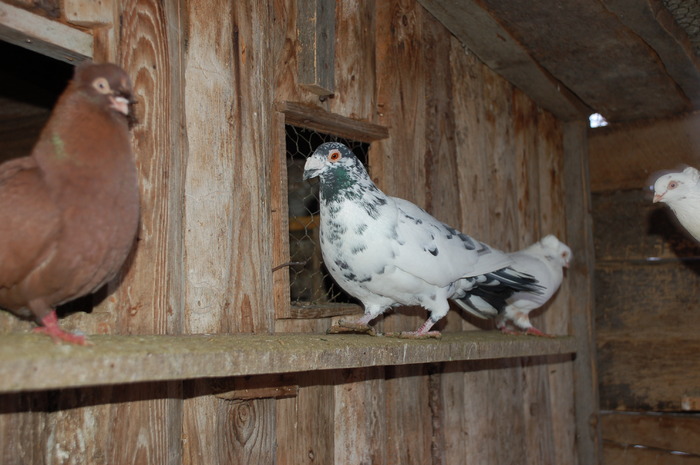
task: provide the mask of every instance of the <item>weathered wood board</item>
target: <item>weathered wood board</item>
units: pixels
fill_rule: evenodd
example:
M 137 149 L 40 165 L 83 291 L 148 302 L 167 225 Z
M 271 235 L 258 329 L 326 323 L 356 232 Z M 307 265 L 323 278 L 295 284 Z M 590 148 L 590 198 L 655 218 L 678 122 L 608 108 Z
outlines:
M 601 401 L 602 408 L 629 410 L 682 410 L 682 397 L 700 385 L 700 360 L 694 355 L 699 348 L 695 329 L 700 323 L 700 314 L 697 310 L 700 299 L 700 247 L 682 231 L 666 208 L 652 205 L 648 194 L 639 190 L 600 193 L 594 195 L 594 227 L 596 238 L 596 319 Z
M 280 238 L 286 222 L 283 152 L 285 119 L 351 132 L 372 143 L 369 156 L 370 174 L 387 193 L 409 199 L 441 219 L 490 244 L 509 251 L 523 247 L 547 233 L 578 238 L 576 254 L 586 255 L 585 177 L 568 187 L 578 165 L 566 165 L 563 124 L 485 66 L 416 0 L 335 1 L 333 52 L 334 95 L 321 97 L 304 86 L 299 71 L 298 0 L 272 2 L 112 0 L 93 10 L 71 1 L 56 15 L 92 33 L 95 58 L 114 60 L 126 66 L 137 87 L 139 124 L 134 129 L 134 144 L 141 177 L 143 215 L 139 243 L 123 275 L 95 300 L 92 313 L 76 312 L 63 320 L 64 327 L 94 333 L 93 359 L 76 356 L 50 368 L 68 377 L 64 384 L 29 388 L 62 390 L 3 394 L 0 412 L 0 462 L 5 463 L 309 463 L 436 464 L 463 463 L 577 463 L 581 423 L 588 433 L 588 418 L 574 418 L 574 362 L 571 353 L 578 340 L 510 337 L 482 330 L 491 327 L 453 310 L 441 326 L 446 331 L 441 341 L 402 341 L 356 336 L 290 335 L 302 341 L 298 351 L 285 351 L 281 332 L 321 333 L 331 320 L 294 318 L 278 310 L 286 294 L 274 269 L 287 259 Z M 571 314 L 574 292 L 566 284 L 550 307 L 535 317 L 535 324 L 558 335 L 583 334 Z M 427 315 L 420 309 L 400 309 L 377 324 L 383 330 L 415 329 Z M 587 296 L 584 266 L 576 270 L 578 301 Z M 45 356 L 67 350 L 38 340 Z M 31 362 L 18 362 L 15 373 L 29 373 Z M 31 343 L 39 336 L 17 336 Z M 102 24 L 111 12 L 113 23 Z M 28 323 L 11 329 L 28 330 Z
M 659 414 L 629 414 L 609 412 L 601 415 L 601 426 L 604 442 L 604 463 L 625 465 L 630 464 L 655 464 L 659 463 L 670 464 L 680 463 L 687 464 L 700 464 L 700 418 L 697 414 L 687 415 Z

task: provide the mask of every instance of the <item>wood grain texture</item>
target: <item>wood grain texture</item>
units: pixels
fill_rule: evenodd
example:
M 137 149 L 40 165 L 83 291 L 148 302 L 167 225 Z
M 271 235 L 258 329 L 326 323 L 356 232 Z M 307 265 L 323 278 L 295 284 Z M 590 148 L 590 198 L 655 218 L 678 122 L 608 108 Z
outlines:
M 519 40 L 510 33 L 497 18 L 493 16 L 483 2 L 471 0 L 464 0 L 457 2 L 446 2 L 439 0 L 420 0 L 421 4 L 436 17 L 454 34 L 457 39 L 491 69 L 527 93 L 542 107 L 564 120 L 578 119 L 586 113 L 586 107 L 577 96 L 563 86 L 546 70 L 537 63 Z
M 689 456 L 669 453 L 668 451 L 653 449 L 643 448 L 606 443 L 603 449 L 603 463 L 607 464 L 624 465 L 656 465 L 662 463 L 665 465 L 700 465 L 700 459 L 696 456 Z
M 610 445 L 625 447 L 631 447 L 636 445 L 654 449 L 660 452 L 664 451 L 670 456 L 672 451 L 693 455 L 695 459 L 700 459 L 700 415 L 696 414 L 689 415 L 620 413 L 609 412 L 601 415 L 601 429 L 606 448 Z
M 298 66 L 299 84 L 304 88 L 320 96 L 332 95 L 335 89 L 334 80 L 334 54 L 336 17 L 335 12 L 335 2 L 329 2 L 325 0 L 311 0 L 313 1 L 297 2 L 297 35 L 299 43 L 298 52 Z
M 593 231 L 591 214 L 590 181 L 587 158 L 586 122 L 580 121 L 563 123 L 563 174 L 565 191 L 567 242 L 577 256 L 567 272 L 567 282 L 570 293 L 568 303 L 572 334 L 576 337 L 578 350 L 573 369 L 574 375 L 576 442 L 578 460 L 582 464 L 599 463 L 601 459 L 601 442 L 597 416 L 599 408 L 597 363 L 594 354 L 596 332 L 594 319 L 592 271 L 594 267 Z
M 12 356 L 1 356 L 5 389 L 34 391 L 0 395 L 0 438 L 2 463 L 78 463 L 79 457 L 97 463 L 328 463 L 403 464 L 496 463 L 576 463 L 574 438 L 590 418 L 572 420 L 572 338 L 544 339 L 504 336 L 455 311 L 450 313 L 442 340 L 408 341 L 360 336 L 322 335 L 329 319 L 273 319 L 280 280 L 272 269 L 286 260 L 284 247 L 274 244 L 287 218 L 279 198 L 286 187 L 282 163 L 285 115 L 309 119 L 309 123 L 357 122 L 370 143 L 370 173 L 385 192 L 411 200 L 445 221 L 494 246 L 514 251 L 549 229 L 568 236 L 573 226 L 583 238 L 585 177 L 570 190 L 568 181 L 583 159 L 566 166 L 563 125 L 478 60 L 415 0 L 368 1 L 346 0 L 335 3 L 335 97 L 324 100 L 301 86 L 298 71 L 297 0 L 276 0 L 272 2 L 119 0 L 115 2 L 123 27 L 94 28 L 97 56 L 122 62 L 134 77 L 141 102 L 134 137 L 142 183 L 144 219 L 138 248 L 114 292 L 89 315 L 73 314 L 66 323 L 87 328 L 96 344 L 88 351 L 54 345 L 36 335 L 13 335 L 0 341 L 0 353 L 7 343 Z M 586 247 L 576 280 L 583 288 L 563 288 L 555 304 L 541 316 L 544 327 L 581 329 L 568 308 L 582 309 Z M 254 398 L 221 398 L 222 386 L 271 372 L 298 389 L 296 397 L 268 398 L 282 380 L 258 376 Z M 426 312 L 404 308 L 380 324 L 389 329 L 416 329 Z M 282 330 L 318 334 L 267 335 Z M 298 103 L 303 112 L 288 111 Z
M 23 9 L 8 4 L 0 1 L 0 39 L 68 63 L 77 63 L 93 57 L 93 37 L 88 33 L 81 30 Z

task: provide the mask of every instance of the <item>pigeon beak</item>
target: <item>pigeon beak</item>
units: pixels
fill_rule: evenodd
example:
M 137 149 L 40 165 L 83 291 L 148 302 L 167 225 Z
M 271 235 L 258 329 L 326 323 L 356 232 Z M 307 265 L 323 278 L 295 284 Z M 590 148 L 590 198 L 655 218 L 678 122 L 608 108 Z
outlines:
M 303 180 L 307 180 L 318 176 L 325 165 L 323 160 L 317 157 L 312 156 L 307 159 L 305 165 L 303 175 Z
M 665 194 L 658 194 L 658 193 L 654 195 L 653 199 L 653 203 L 657 203 L 661 201 L 664 195 Z
M 127 116 L 129 115 L 129 101 L 127 98 L 120 96 L 109 96 L 110 105 L 110 109 L 111 108 Z

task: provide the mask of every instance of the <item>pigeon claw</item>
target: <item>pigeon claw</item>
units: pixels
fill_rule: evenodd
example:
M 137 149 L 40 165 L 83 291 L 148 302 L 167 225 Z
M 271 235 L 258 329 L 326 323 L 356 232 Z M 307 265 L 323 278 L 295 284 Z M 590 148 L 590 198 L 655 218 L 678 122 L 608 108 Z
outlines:
M 86 336 L 75 334 L 62 330 L 58 324 L 58 320 L 54 310 L 40 321 L 42 326 L 33 329 L 33 332 L 46 334 L 46 335 L 50 336 L 55 343 L 59 343 L 63 342 L 76 345 L 88 346 L 89 345 L 94 345 L 84 337 Z
M 376 330 L 372 327 L 366 324 L 354 322 L 350 322 L 342 320 L 338 320 L 337 324 L 333 325 L 328 329 L 327 333 L 331 334 L 354 333 L 367 334 L 371 336 L 377 336 Z
M 554 338 L 555 336 L 547 334 L 537 329 L 538 328 L 531 327 L 524 331 L 524 334 L 529 335 L 535 336 L 539 337 Z

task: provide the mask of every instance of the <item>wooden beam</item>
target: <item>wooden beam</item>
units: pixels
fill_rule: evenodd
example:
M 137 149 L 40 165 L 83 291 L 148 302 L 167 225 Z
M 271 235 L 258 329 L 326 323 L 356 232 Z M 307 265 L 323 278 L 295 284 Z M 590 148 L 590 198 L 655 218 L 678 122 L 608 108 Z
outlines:
M 5 3 L 0 3 L 0 39 L 50 57 L 73 64 L 93 58 L 93 36 L 85 32 L 16 7 L 11 6 Z
M 607 10 L 615 14 L 621 23 L 628 27 L 651 47 L 663 64 L 665 70 L 679 86 L 692 103 L 695 109 L 700 105 L 700 59 L 696 56 L 689 38 L 677 23 L 661 0 L 601 0 Z
M 311 105 L 295 102 L 280 102 L 276 104 L 276 111 L 284 113 L 286 124 L 294 125 L 363 142 L 370 142 L 387 138 L 389 134 L 388 129 L 384 126 L 342 116 Z
M 587 128 L 585 121 L 565 123 L 563 132 L 565 192 L 567 219 L 567 235 L 568 245 L 575 251 L 575 259 L 569 271 L 567 279 L 570 290 L 570 304 L 571 326 L 576 339 L 577 355 L 574 365 L 574 377 L 577 443 L 580 464 L 599 464 L 601 453 L 600 431 L 597 425 L 598 407 L 598 382 L 595 352 L 595 330 L 593 280 L 591 272 L 594 268 L 594 252 L 588 165 Z
M 324 370 L 462 360 L 473 360 L 573 353 L 576 342 L 571 336 L 551 339 L 503 335 L 494 331 L 445 333 L 440 340 L 411 340 L 361 335 L 330 335 L 308 334 L 244 335 L 134 336 L 93 335 L 88 338 L 95 345 L 86 347 L 55 345 L 48 337 L 32 334 L 6 334 L 0 340 L 0 392 L 32 391 L 45 389 L 155 381 L 286 373 L 324 369 Z
M 601 415 L 601 427 L 604 441 L 628 447 L 639 446 L 664 451 L 668 454 L 674 451 L 693 455 L 696 459 L 700 458 L 700 415 L 659 414 L 619 413 L 610 412 Z
M 474 0 L 447 1 L 441 0 L 418 0 L 422 5 L 440 21 L 468 49 L 490 68 L 524 92 L 540 106 L 554 114 L 561 120 L 567 121 L 584 118 L 593 111 L 565 86 L 534 60 L 523 46 L 483 8 L 481 2 Z
M 335 14 L 335 0 L 306 0 L 297 2 L 297 36 L 299 44 L 298 65 L 299 85 L 320 96 L 326 96 L 334 94 Z

